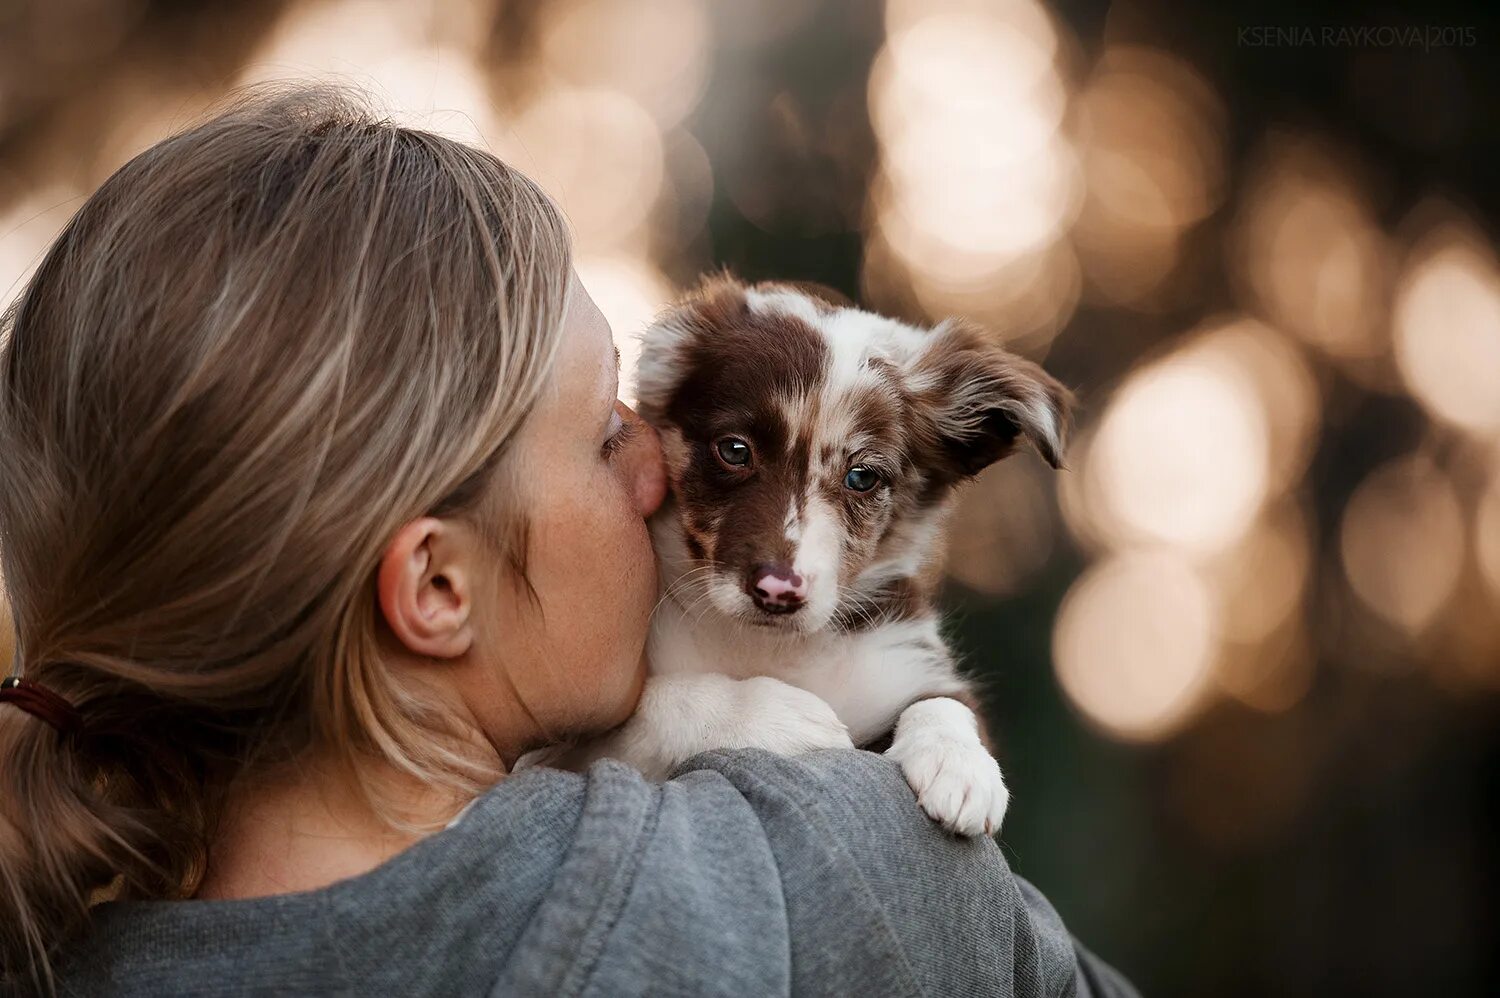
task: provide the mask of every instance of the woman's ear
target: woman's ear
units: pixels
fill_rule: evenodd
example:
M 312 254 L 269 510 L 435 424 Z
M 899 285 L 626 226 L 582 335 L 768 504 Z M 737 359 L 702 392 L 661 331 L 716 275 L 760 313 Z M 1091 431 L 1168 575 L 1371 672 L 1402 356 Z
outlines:
M 432 658 L 450 659 L 465 654 L 473 643 L 473 632 L 470 621 L 474 597 L 472 589 L 473 574 L 469 559 L 469 547 L 451 523 L 426 516 L 404 525 L 388 544 L 381 561 L 377 581 L 378 598 L 382 615 L 393 634 L 411 653 Z
M 908 386 L 937 451 L 946 457 L 954 477 L 969 477 L 1012 452 L 1021 437 L 1029 439 L 1043 458 L 1055 468 L 1060 467 L 1071 423 L 1072 393 L 1037 365 L 1005 350 L 996 339 L 980 328 L 964 322 L 951 321 L 938 326 L 908 368 Z

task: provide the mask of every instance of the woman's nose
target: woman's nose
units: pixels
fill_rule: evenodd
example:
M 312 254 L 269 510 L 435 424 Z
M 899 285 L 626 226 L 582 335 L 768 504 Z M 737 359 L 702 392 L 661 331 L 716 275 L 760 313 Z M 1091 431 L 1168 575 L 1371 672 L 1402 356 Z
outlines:
M 641 420 L 641 431 L 637 436 L 634 458 L 634 490 L 637 506 L 643 518 L 651 516 L 664 501 L 667 487 L 665 465 L 659 437 L 655 429 Z

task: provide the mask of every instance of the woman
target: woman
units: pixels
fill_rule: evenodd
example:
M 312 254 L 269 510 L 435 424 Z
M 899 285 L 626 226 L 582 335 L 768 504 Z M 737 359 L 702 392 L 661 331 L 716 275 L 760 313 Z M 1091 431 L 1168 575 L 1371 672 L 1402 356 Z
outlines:
M 374 120 L 335 93 L 294 92 L 251 100 L 142 154 L 109 179 L 72 220 L 0 326 L 0 527 L 20 679 L 0 696 L 0 945 L 8 987 L 81 994 L 356 993 L 1112 993 L 1129 988 L 1072 943 L 1046 901 L 1009 873 L 993 842 L 950 839 L 922 816 L 896 770 L 876 755 L 833 750 L 791 761 L 749 751 L 700 757 L 663 788 L 607 762 L 582 775 L 540 770 L 503 778 L 526 750 L 617 725 L 638 700 L 655 577 L 644 521 L 663 499 L 663 474 L 655 437 L 617 398 L 616 365 L 607 324 L 572 275 L 563 219 L 536 186 L 481 151 Z

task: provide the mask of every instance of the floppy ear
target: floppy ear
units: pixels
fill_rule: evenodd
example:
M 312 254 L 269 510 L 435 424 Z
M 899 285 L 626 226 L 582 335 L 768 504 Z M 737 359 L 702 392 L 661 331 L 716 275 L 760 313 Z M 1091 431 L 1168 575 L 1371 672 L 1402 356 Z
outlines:
M 637 409 L 647 421 L 659 426 L 690 365 L 689 353 L 695 344 L 744 315 L 748 309 L 745 286 L 726 272 L 710 276 L 679 302 L 666 309 L 640 336 L 641 350 L 636 373 Z
M 1071 421 L 1072 394 L 1037 365 L 1005 350 L 988 333 L 970 324 L 951 320 L 936 327 L 908 367 L 908 385 L 931 446 L 947 461 L 956 477 L 970 476 L 1011 453 L 1022 436 L 1029 440 L 1053 468 L 1060 468 Z

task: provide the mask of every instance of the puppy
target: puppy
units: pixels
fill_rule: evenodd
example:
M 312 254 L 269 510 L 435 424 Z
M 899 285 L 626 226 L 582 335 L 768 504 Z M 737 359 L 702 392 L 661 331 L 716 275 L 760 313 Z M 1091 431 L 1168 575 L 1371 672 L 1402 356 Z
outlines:
M 650 677 L 637 712 L 622 728 L 574 753 L 571 764 L 610 755 L 660 779 L 692 754 L 712 748 L 756 746 L 788 754 L 820 747 L 872 746 L 885 739 L 927 814 L 954 832 L 971 836 L 998 830 L 1009 798 L 999 767 L 984 744 L 974 698 L 941 635 L 935 601 L 943 521 L 956 486 L 1014 450 L 1024 437 L 1056 468 L 1069 426 L 1070 393 L 1037 366 L 1009 353 L 980 328 L 954 319 L 925 330 L 787 284 L 746 285 L 723 277 L 711 279 L 645 331 L 638 377 L 639 411 L 661 433 L 671 495 L 652 523 L 663 588 L 649 640 Z

